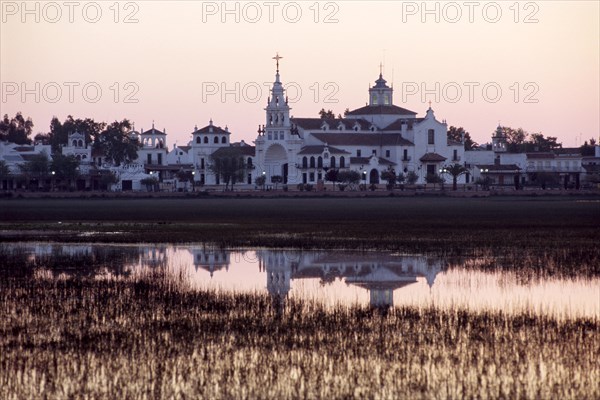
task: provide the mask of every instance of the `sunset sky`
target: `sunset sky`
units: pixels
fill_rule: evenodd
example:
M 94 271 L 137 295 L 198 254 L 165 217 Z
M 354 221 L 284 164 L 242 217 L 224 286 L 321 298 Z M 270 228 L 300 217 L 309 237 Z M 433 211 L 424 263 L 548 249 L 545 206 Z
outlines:
M 181 1 L 89 2 L 26 2 L 1 1 L 0 53 L 1 113 L 13 116 L 19 110 L 34 120 L 34 133 L 47 132 L 52 115 L 64 120 L 69 115 L 109 122 L 126 118 L 134 122 L 136 129 L 166 128 L 169 146 L 188 143 L 195 125 L 203 128 L 212 117 L 216 125 L 228 126 L 235 140 L 254 141 L 258 124 L 263 124 L 269 84 L 274 80 L 276 51 L 283 57 L 280 67 L 282 82 L 292 85 L 289 91 L 293 117 L 316 117 L 321 108 L 332 109 L 336 114 L 365 105 L 368 88 L 378 77 L 381 62 L 385 79 L 394 85 L 394 103 L 423 115 L 430 101 L 438 119 L 466 129 L 478 143 L 488 142 L 497 123 L 557 137 L 566 146 L 575 146 L 600 134 L 600 10 L 598 1 L 478 2 L 426 2 L 389 1 L 381 2 L 351 1 L 323 2 L 227 2 L 227 11 L 223 2 Z

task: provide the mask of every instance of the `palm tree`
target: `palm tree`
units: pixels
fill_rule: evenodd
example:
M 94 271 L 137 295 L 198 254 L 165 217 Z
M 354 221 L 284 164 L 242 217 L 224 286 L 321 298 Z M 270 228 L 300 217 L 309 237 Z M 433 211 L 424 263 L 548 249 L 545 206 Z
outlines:
M 447 166 L 442 169 L 442 173 L 446 173 L 452 176 L 453 182 L 453 190 L 456 191 L 457 189 L 457 181 L 460 176 L 467 173 L 468 169 L 462 165 L 456 163 L 450 166 Z

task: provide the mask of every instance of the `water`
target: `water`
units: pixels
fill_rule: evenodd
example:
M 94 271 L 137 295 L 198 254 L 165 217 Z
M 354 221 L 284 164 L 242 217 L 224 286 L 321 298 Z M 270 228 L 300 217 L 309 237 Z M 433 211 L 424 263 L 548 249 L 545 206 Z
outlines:
M 82 275 L 100 278 L 114 276 L 132 276 L 150 269 L 164 268 L 177 274 L 183 274 L 194 288 L 239 292 L 267 292 L 274 297 L 300 298 L 318 301 L 327 305 L 348 304 L 371 305 L 376 307 L 409 305 L 419 307 L 464 308 L 475 311 L 498 310 L 509 313 L 524 311 L 561 318 L 586 317 L 600 318 L 600 277 L 583 277 L 569 278 L 541 275 L 524 277 L 518 271 L 502 269 L 484 270 L 476 266 L 491 261 L 479 259 L 444 259 L 439 257 L 375 252 L 272 250 L 260 249 L 236 250 L 222 250 L 200 245 L 117 245 L 26 243 L 0 245 L 1 261 L 15 268 L 26 265 L 34 267 L 35 275 L 40 278 L 60 279 L 71 275 Z

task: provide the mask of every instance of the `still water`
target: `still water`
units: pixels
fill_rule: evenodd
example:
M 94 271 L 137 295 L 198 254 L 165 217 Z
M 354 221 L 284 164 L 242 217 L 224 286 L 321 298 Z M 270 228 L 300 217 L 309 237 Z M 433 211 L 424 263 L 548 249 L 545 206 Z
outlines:
M 476 311 L 499 310 L 510 313 L 523 311 L 560 318 L 587 317 L 600 318 L 600 277 L 569 278 L 536 276 L 525 279 L 518 271 L 504 269 L 484 270 L 476 267 L 482 259 L 447 259 L 431 256 L 398 254 L 382 252 L 318 251 L 251 249 L 241 250 L 223 250 L 201 245 L 114 245 L 38 243 L 1 244 L 2 253 L 15 269 L 22 265 L 34 268 L 36 277 L 58 279 L 73 275 L 93 276 L 100 279 L 112 276 L 134 276 L 152 269 L 163 268 L 185 278 L 193 288 L 243 292 L 264 292 L 274 296 L 314 300 L 328 305 L 353 304 L 377 306 L 399 306 L 408 305 L 420 307 L 463 308 Z

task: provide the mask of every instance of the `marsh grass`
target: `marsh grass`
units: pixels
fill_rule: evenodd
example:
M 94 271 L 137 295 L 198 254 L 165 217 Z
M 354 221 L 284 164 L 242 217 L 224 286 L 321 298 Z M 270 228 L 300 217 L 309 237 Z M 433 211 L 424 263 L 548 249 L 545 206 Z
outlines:
M 289 299 L 281 316 L 267 295 L 190 290 L 183 276 L 175 276 L 160 270 L 152 270 L 130 277 L 91 279 L 86 277 L 59 279 L 26 279 L 10 277 L 0 281 L 0 398 L 365 398 L 598 398 L 600 336 L 598 320 L 577 318 L 562 321 L 526 313 L 511 315 L 495 312 L 474 313 L 459 309 L 441 311 L 433 307 L 422 309 L 408 307 L 394 308 L 385 316 L 369 308 L 343 307 L 325 308 L 317 303 Z

